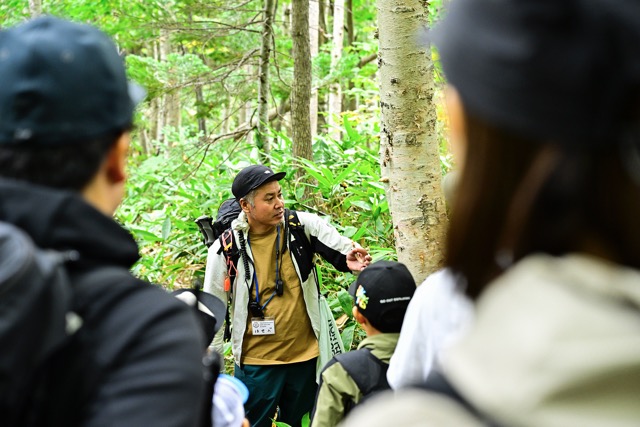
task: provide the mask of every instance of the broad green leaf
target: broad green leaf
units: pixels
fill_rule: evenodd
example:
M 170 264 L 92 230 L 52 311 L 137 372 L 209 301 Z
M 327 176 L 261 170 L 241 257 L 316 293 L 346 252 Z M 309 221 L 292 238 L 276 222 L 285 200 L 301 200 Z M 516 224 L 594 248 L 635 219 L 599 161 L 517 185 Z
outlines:
M 353 317 L 352 312 L 353 303 L 353 299 L 347 291 L 343 289 L 338 292 L 337 295 L 341 307 L 344 313 L 348 315 L 350 319 Z
M 172 226 L 171 217 L 167 216 L 164 221 L 162 227 L 162 239 L 166 241 L 169 237 L 171 232 Z

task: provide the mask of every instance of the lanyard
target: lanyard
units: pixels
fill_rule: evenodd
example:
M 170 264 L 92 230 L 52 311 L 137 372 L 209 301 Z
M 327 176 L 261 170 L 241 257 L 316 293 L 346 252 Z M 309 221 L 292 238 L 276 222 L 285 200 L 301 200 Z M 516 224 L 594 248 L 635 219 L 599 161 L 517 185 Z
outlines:
M 268 304 L 276 294 L 282 295 L 282 281 L 280 278 L 280 270 L 279 272 L 280 264 L 280 228 L 279 224 L 276 228 L 277 232 L 276 239 L 276 259 L 275 268 L 276 282 L 276 286 L 274 291 L 265 303 L 259 309 L 264 310 Z M 258 306 L 260 306 L 259 284 L 257 277 L 256 270 L 254 267 L 252 286 L 255 282 L 255 301 Z M 247 241 L 250 247 L 250 238 L 247 234 Z M 252 285 L 249 288 L 249 295 L 251 292 Z

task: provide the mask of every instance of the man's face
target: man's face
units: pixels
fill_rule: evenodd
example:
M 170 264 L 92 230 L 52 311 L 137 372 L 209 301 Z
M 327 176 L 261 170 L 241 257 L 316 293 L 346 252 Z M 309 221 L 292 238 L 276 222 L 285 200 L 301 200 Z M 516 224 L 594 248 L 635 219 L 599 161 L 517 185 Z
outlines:
M 252 206 L 244 200 L 242 204 L 243 209 L 247 215 L 252 230 L 259 232 L 266 231 L 270 228 L 275 226 L 283 220 L 284 214 L 284 204 L 281 187 L 278 181 L 271 181 L 264 184 L 257 189 L 254 201 L 254 206 Z

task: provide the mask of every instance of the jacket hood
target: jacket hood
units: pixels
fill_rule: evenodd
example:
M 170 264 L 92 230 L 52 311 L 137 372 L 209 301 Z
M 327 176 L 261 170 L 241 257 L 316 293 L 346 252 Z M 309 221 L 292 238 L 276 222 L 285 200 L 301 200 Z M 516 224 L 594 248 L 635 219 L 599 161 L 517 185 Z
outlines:
M 640 272 L 598 259 L 580 255 L 557 257 L 534 255 L 521 261 L 504 274 L 487 289 L 477 303 L 476 320 L 469 333 L 442 356 L 444 372 L 456 389 L 480 411 L 489 414 L 501 424 L 523 426 L 633 426 L 640 420 L 640 407 L 637 403 L 640 389 Z
M 95 262 L 101 264 L 115 264 L 129 268 L 139 259 L 138 247 L 130 234 L 110 217 L 106 216 L 89 204 L 77 193 L 37 186 L 14 180 L 0 179 L 0 220 L 13 224 L 27 232 L 38 246 L 45 249 L 66 250 L 75 250 L 80 254 L 80 262 Z

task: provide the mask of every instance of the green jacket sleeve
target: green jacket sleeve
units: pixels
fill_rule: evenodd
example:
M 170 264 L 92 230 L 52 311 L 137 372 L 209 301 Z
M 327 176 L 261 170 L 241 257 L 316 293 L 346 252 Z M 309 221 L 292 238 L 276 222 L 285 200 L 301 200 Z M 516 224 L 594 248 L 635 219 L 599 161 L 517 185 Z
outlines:
M 318 392 L 312 420 L 311 421 L 311 426 L 316 427 L 329 427 L 337 425 L 344 418 L 346 405 L 350 401 L 357 403 L 361 397 L 361 393 L 358 387 L 341 365 L 339 363 L 335 363 L 323 371 L 321 378 L 321 385 Z

